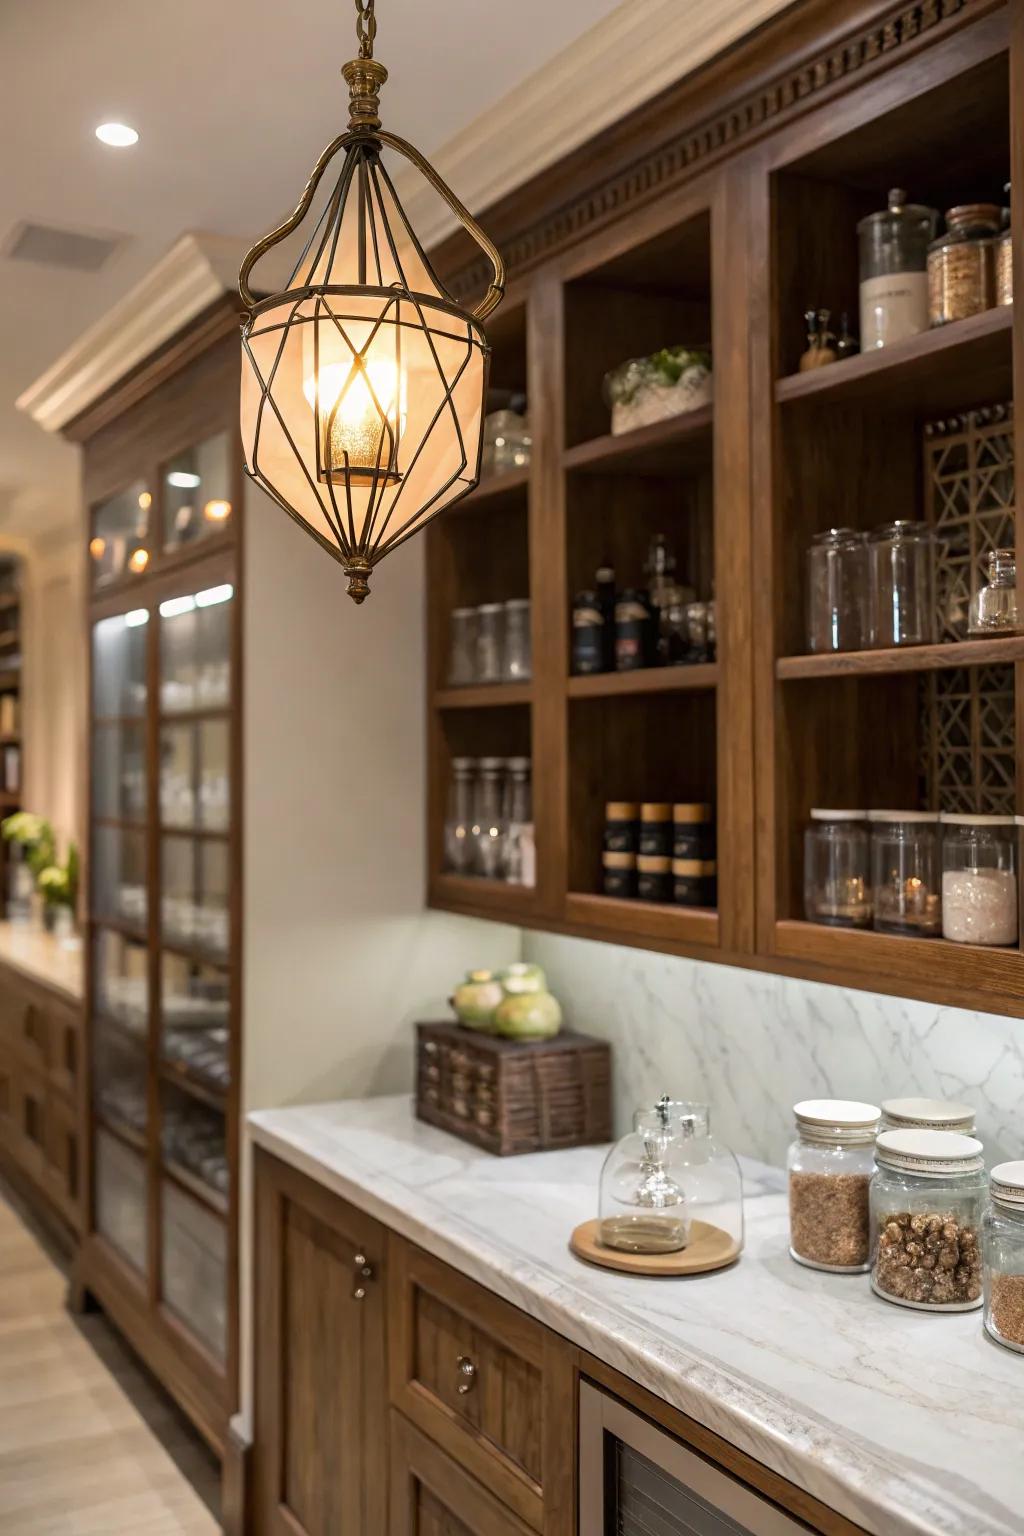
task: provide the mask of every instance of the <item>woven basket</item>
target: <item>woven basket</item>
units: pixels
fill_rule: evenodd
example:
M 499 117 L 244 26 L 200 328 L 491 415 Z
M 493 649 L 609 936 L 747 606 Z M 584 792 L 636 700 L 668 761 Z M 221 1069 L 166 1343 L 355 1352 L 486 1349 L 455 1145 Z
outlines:
M 496 1155 L 506 1155 L 603 1142 L 611 1139 L 611 1058 L 608 1043 L 567 1031 L 550 1040 L 517 1042 L 483 1034 L 449 1023 L 417 1024 L 416 1116 Z

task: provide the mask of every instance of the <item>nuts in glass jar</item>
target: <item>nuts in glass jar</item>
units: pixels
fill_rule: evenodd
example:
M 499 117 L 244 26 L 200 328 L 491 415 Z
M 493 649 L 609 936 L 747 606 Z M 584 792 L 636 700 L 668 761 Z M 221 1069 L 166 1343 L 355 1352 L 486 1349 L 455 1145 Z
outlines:
M 963 1305 L 976 1302 L 982 1295 L 982 1269 L 981 1252 L 976 1229 L 960 1222 L 954 1212 L 901 1212 L 891 1214 L 880 1222 L 874 1281 L 876 1288 L 898 1299 L 926 1306 Z

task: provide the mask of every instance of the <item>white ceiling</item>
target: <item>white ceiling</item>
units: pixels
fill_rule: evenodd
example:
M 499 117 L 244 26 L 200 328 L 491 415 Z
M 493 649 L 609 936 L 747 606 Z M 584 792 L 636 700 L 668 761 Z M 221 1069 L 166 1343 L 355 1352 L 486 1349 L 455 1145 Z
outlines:
M 318 153 L 345 124 L 346 94 L 338 70 L 354 51 L 354 5 L 344 0 L 0 0 L 0 247 L 21 220 L 130 237 L 99 273 L 85 274 L 0 259 L 0 533 L 36 538 L 53 532 L 77 517 L 77 453 L 14 409 L 14 401 L 76 337 L 140 278 L 187 228 L 244 239 L 267 229 L 295 200 Z M 383 100 L 387 126 L 430 153 L 619 4 L 619 0 L 445 0 L 379 0 L 376 52 L 391 72 Z M 134 149 L 114 151 L 97 143 L 93 128 L 107 119 L 129 122 L 142 136 Z

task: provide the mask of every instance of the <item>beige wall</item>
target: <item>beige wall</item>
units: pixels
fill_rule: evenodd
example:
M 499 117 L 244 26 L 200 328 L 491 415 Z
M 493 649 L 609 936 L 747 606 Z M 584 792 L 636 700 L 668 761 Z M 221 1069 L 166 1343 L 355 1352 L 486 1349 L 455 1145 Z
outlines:
M 23 625 L 23 726 L 25 761 L 24 807 L 45 815 L 53 822 L 63 845 L 70 836 L 82 841 L 85 776 L 85 694 L 87 670 L 85 653 L 83 563 L 77 528 L 73 536 L 59 543 L 31 549 L 26 558 L 26 597 Z
M 443 1014 L 453 982 L 471 965 L 502 965 L 518 957 L 521 937 L 516 929 L 425 911 L 425 772 L 423 539 L 415 539 L 383 563 L 366 602 L 358 610 L 346 594 L 344 572 L 254 486 L 247 489 L 244 588 L 244 1023 L 243 1104 L 248 1109 L 408 1089 L 411 1085 L 413 1021 Z M 242 1275 L 248 1277 L 248 1168 L 243 1177 Z M 248 1335 L 248 1287 L 242 1285 L 243 1341 Z M 248 1364 L 243 1350 L 243 1401 L 248 1401 Z

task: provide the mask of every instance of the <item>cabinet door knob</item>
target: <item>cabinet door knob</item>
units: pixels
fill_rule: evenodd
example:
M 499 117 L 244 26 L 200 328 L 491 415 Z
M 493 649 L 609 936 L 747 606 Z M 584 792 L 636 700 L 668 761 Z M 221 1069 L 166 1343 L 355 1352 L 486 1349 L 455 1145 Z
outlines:
M 457 1368 L 461 1378 L 457 1387 L 458 1394 L 465 1396 L 473 1389 L 476 1381 L 477 1369 L 470 1357 L 460 1354 L 457 1358 Z
M 373 1267 L 363 1252 L 358 1252 L 353 1256 L 354 1284 L 351 1298 L 357 1301 L 365 1299 L 367 1293 L 366 1286 L 361 1282 L 370 1280 L 374 1278 Z

